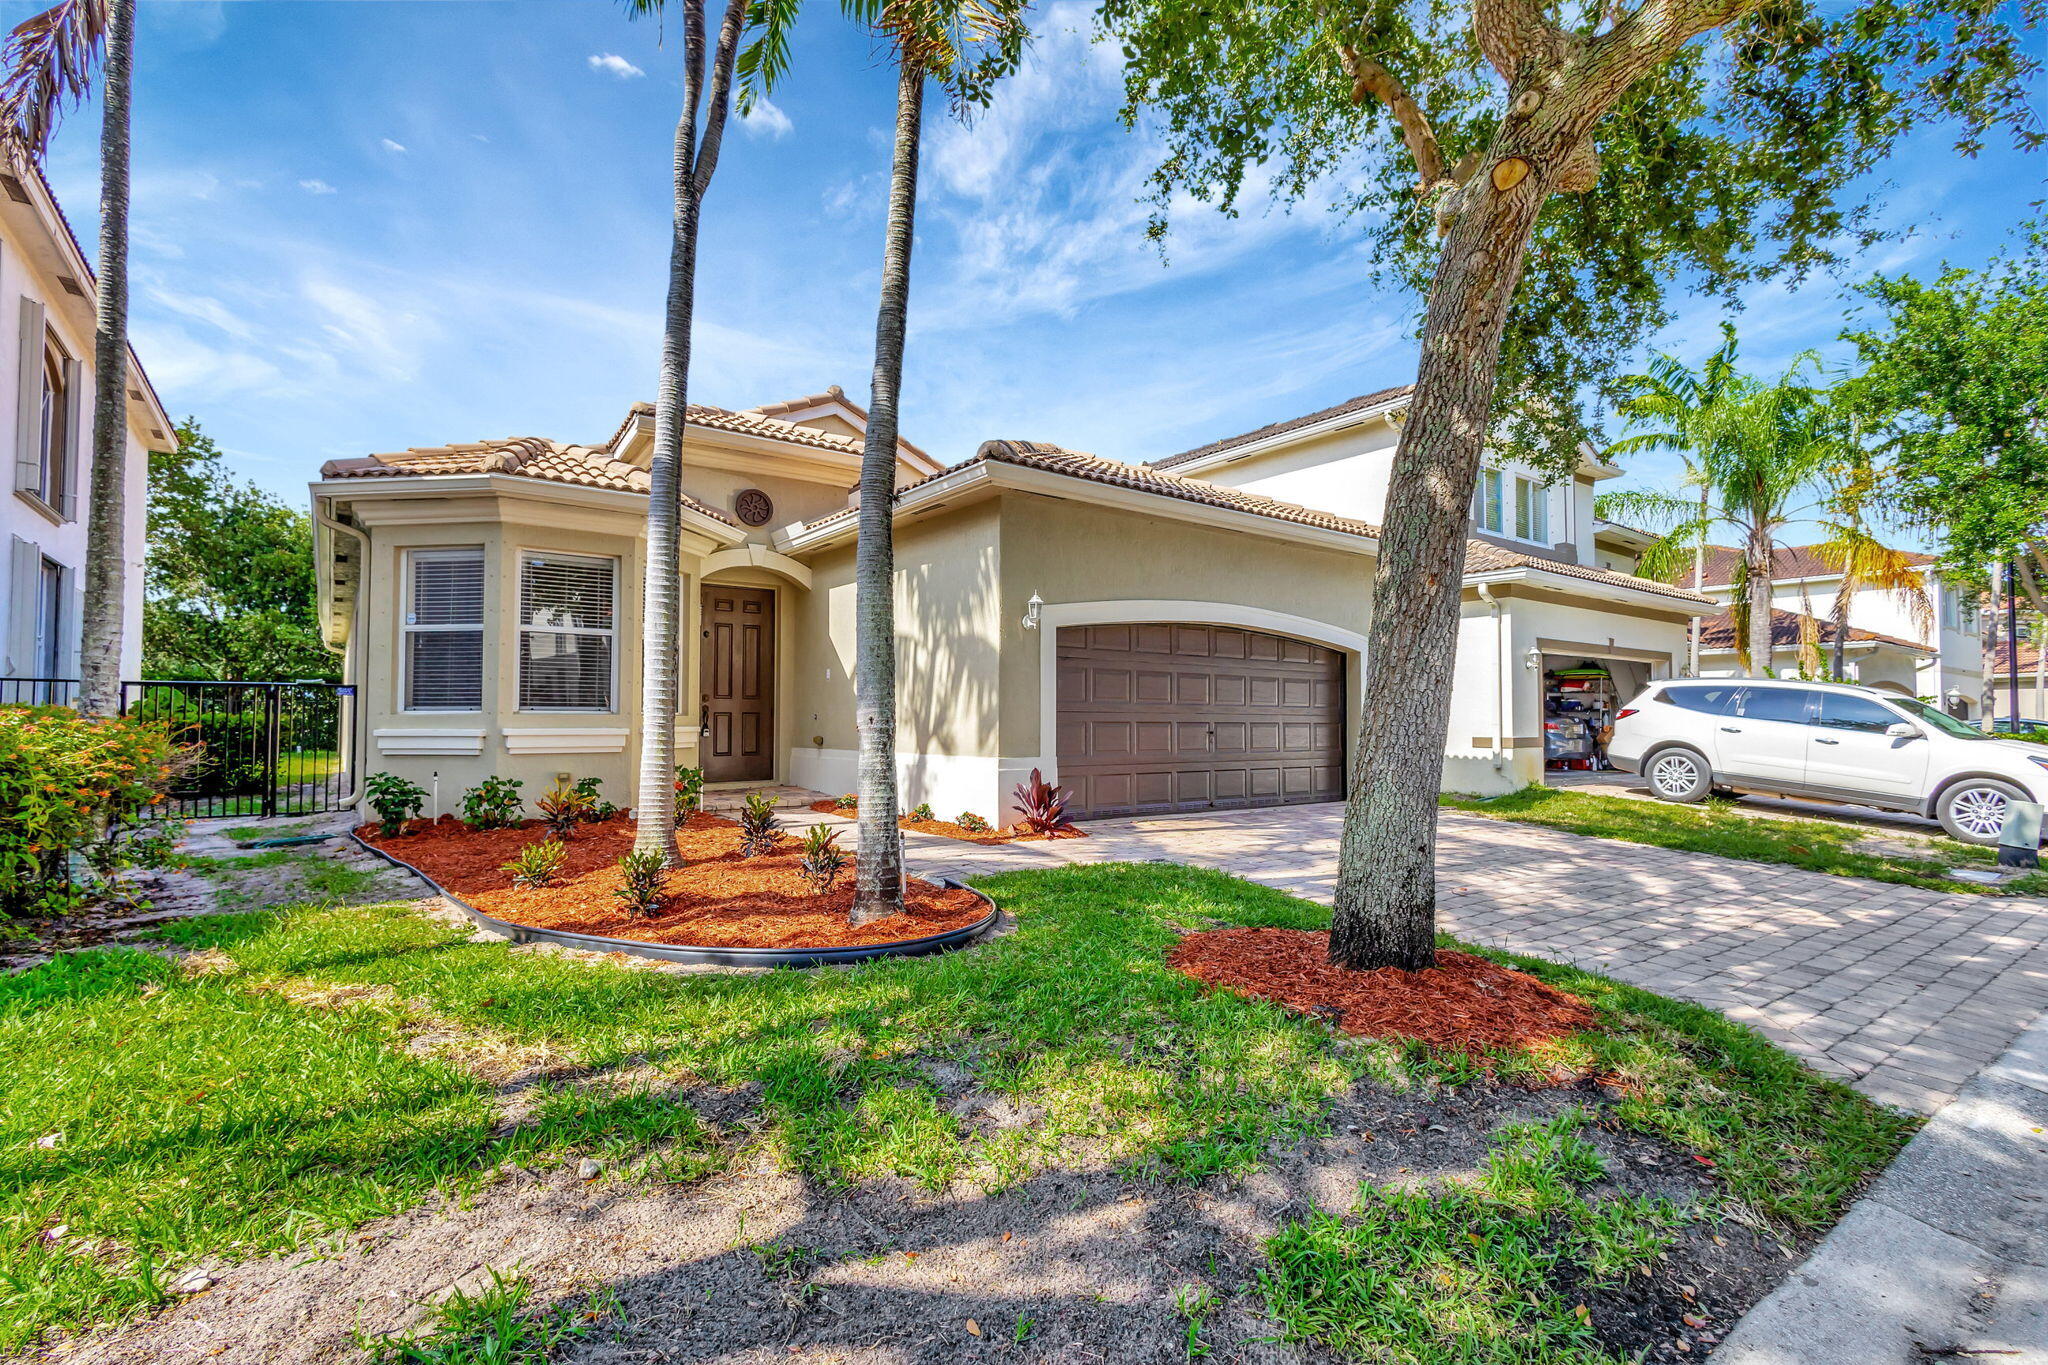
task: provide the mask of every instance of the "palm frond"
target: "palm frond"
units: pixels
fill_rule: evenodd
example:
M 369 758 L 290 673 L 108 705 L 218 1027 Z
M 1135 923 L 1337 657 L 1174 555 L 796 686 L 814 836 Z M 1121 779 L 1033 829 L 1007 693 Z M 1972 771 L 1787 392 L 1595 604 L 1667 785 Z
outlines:
M 736 69 L 739 78 L 735 100 L 743 116 L 754 109 L 788 73 L 791 63 L 791 39 L 800 8 L 798 0 L 754 0 L 748 10 L 746 25 L 751 38 L 738 55 Z M 847 0 L 849 6 L 862 0 Z
M 0 134 L 33 157 L 41 157 L 63 111 L 90 93 L 95 68 L 103 52 L 109 17 L 104 0 L 64 0 L 16 26 L 0 48 Z
M 1655 489 L 1631 489 L 1604 493 L 1595 499 L 1595 515 L 1601 519 L 1634 525 L 1657 534 L 1668 534 L 1677 524 L 1697 519 L 1699 510 L 1698 500 L 1685 498 Z

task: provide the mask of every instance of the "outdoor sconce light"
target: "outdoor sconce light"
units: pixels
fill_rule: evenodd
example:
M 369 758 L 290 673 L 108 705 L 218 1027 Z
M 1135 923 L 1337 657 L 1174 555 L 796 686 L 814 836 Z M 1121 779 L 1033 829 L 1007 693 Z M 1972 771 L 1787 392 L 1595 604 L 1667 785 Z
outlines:
M 1025 630 L 1035 630 L 1039 628 L 1041 612 L 1044 604 L 1039 595 L 1035 591 L 1026 604 L 1026 611 L 1021 623 Z
M 1542 659 L 1542 651 L 1537 646 L 1531 646 L 1525 653 L 1524 657 L 1525 665 L 1528 669 L 1533 670 L 1540 668 Z

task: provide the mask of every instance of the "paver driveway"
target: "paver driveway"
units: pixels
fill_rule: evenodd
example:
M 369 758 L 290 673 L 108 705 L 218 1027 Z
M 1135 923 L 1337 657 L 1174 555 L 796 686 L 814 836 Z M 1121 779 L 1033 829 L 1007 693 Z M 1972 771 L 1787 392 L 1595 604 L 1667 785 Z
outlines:
M 1447 811 L 1440 816 L 1439 886 L 1442 927 L 1464 939 L 1581 965 L 1649 989 L 1717 1008 L 1876 1099 L 1932 1113 L 2048 1006 L 2048 902 L 1950 894 L 1579 836 Z M 906 838 L 913 871 L 967 875 L 1058 862 L 1165 859 L 1227 871 L 1326 903 L 1332 896 L 1342 806 L 1318 806 L 1091 823 L 1088 840 L 983 847 L 917 834 Z

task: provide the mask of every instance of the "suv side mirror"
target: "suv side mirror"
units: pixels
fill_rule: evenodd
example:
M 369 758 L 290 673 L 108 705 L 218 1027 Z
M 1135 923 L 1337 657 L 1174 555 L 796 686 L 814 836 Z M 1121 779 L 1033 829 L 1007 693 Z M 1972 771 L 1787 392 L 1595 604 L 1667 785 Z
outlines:
M 1887 737 L 1898 739 L 1907 739 L 1921 737 L 1922 733 L 1917 727 L 1907 721 L 1896 721 L 1889 725 L 1884 732 Z

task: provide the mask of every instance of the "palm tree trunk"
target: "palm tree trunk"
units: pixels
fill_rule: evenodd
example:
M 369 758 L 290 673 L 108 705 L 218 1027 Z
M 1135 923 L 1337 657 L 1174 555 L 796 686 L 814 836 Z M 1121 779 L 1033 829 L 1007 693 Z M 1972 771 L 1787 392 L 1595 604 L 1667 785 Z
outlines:
M 854 901 L 848 919 L 857 926 L 902 910 L 903 867 L 896 781 L 896 673 L 892 511 L 896 476 L 899 404 L 920 147 L 924 70 L 915 62 L 905 61 L 900 65 L 897 116 L 871 394 L 860 475 L 856 569 L 856 718 L 858 738 L 858 829 Z
M 1692 590 L 1697 595 L 1703 595 L 1705 558 L 1705 539 L 1710 513 L 1710 490 L 1703 486 L 1700 501 L 1700 529 L 1695 545 L 1693 559 Z M 1698 677 L 1700 668 L 1700 642 L 1702 618 L 1695 616 L 1689 619 L 1686 677 Z
M 81 631 L 79 708 L 85 715 L 106 716 L 119 712 L 126 575 L 127 328 L 127 270 L 134 0 L 110 0 L 102 95 L 101 192 L 94 355 L 93 446 Z
M 700 201 L 696 174 L 697 120 L 701 90 L 704 31 L 701 0 L 692 0 L 685 10 L 684 105 L 676 129 L 672 155 L 672 229 L 671 254 L 656 399 L 656 428 L 650 463 L 642 619 L 641 747 L 635 808 L 637 822 L 634 852 L 658 854 L 669 867 L 682 861 L 676 838 L 675 725 L 680 683 L 681 589 L 679 550 L 681 523 L 681 446 L 685 425 Z
M 1749 531 L 1746 545 L 1748 609 L 1748 632 L 1751 675 L 1758 677 L 1769 677 L 1773 662 L 1772 637 L 1772 609 L 1773 590 L 1772 540 L 1767 526 L 1760 522 Z
M 1846 681 L 1846 639 L 1851 601 L 1854 591 L 1854 579 L 1845 571 L 1842 583 L 1836 594 L 1833 606 L 1832 619 L 1834 634 L 1831 669 L 1834 681 Z
M 1363 711 L 1351 768 L 1335 895 L 1329 960 L 1358 970 L 1394 966 L 1416 971 L 1434 965 L 1436 821 L 1466 546 L 1467 511 L 1491 421 L 1502 334 L 1533 226 L 1549 188 L 1535 175 L 1500 190 L 1482 174 L 1474 178 L 1448 228 L 1429 297 L 1414 402 L 1393 459 L 1375 575 Z M 1495 144 L 1492 156 L 1556 165 L 1556 160 Z
M 1980 669 L 1979 728 L 1988 733 L 1994 731 L 1996 682 L 1997 678 L 1996 660 L 1999 632 L 1999 605 L 1998 590 L 2000 566 L 1994 562 L 1990 567 L 1980 615 L 1980 649 L 1982 664 Z

